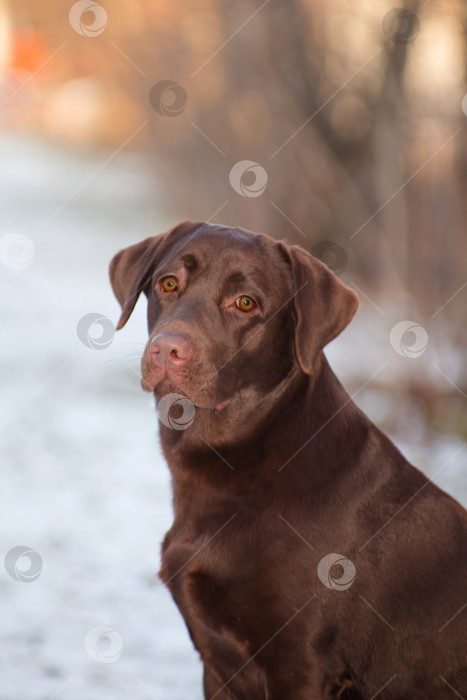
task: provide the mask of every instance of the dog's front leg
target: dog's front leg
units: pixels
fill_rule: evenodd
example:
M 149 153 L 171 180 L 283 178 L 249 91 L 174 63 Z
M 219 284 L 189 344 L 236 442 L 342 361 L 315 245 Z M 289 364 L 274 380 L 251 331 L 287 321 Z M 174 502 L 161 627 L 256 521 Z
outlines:
M 228 687 L 223 687 L 224 684 L 216 678 L 216 676 L 210 667 L 205 664 L 203 678 L 203 687 L 205 700 L 232 700 L 234 696 L 229 692 Z
M 240 674 L 233 673 L 225 680 L 221 680 L 221 678 L 211 665 L 204 663 L 204 671 L 203 684 L 205 700 L 246 700 L 266 700 L 266 696 L 265 692 L 260 686 L 253 683 L 251 679 L 247 679 Z

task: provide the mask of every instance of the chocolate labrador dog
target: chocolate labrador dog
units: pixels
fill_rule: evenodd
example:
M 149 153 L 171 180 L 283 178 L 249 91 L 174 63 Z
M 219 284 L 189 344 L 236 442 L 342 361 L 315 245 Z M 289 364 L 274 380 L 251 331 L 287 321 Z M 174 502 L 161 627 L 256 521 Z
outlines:
M 161 425 L 161 443 L 173 477 L 174 522 L 163 542 L 161 578 L 169 587 L 204 663 L 204 697 L 213 700 L 321 700 L 332 698 L 394 700 L 453 700 L 467 697 L 466 640 L 467 586 L 467 515 L 460 505 L 409 464 L 390 440 L 357 408 L 329 367 L 322 348 L 347 326 L 359 305 L 356 296 L 327 267 L 298 246 L 288 246 L 262 234 L 210 224 L 184 222 L 163 235 L 148 238 L 119 252 L 110 263 L 111 283 L 123 311 L 117 327 L 124 327 L 141 292 L 147 295 L 149 338 L 142 360 L 142 388 L 155 394 Z

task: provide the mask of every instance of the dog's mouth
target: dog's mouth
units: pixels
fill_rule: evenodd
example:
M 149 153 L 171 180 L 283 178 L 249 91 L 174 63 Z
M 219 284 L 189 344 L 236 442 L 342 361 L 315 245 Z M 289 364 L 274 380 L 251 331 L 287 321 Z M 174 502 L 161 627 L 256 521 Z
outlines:
M 234 397 L 234 396 L 231 397 L 213 407 L 208 407 L 212 410 L 219 413 L 220 412 L 228 405 L 230 404 Z M 203 408 L 202 406 L 198 406 L 199 408 Z
M 208 410 L 214 413 L 219 413 L 225 409 L 234 399 L 235 393 L 223 400 L 216 403 L 214 402 L 203 401 L 193 396 L 184 388 L 179 385 L 166 373 L 164 377 L 154 385 L 150 386 L 142 380 L 143 389 L 153 392 L 158 400 L 171 393 L 178 393 L 188 400 L 198 409 Z

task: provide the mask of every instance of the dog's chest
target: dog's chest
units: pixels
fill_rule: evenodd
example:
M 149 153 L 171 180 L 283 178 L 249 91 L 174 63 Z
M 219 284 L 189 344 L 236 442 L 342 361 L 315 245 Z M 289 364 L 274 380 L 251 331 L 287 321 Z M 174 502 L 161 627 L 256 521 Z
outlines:
M 219 643 L 219 636 L 231 647 L 231 652 L 245 659 L 251 655 L 249 642 L 256 637 L 255 629 L 259 616 L 258 611 L 264 608 L 264 590 L 267 585 L 263 572 L 270 570 L 269 563 L 265 561 L 268 555 L 255 548 L 251 549 L 247 539 L 237 540 L 234 547 L 230 539 L 223 540 L 218 533 L 189 541 L 174 537 L 169 533 L 164 543 L 160 577 L 169 588 L 185 620 L 195 644 L 202 653 L 210 654 L 211 646 Z M 270 599 L 268 609 L 269 614 L 274 614 L 274 604 Z

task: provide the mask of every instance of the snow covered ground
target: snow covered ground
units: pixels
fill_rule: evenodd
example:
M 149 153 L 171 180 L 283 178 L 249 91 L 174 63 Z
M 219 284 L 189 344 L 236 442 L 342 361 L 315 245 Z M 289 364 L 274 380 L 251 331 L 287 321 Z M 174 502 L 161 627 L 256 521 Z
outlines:
M 0 510 L 2 523 L 0 538 L 1 560 L 13 546 L 24 545 L 38 551 L 44 563 L 40 577 L 26 584 L 13 579 L 1 565 L 0 574 L 0 699 L 7 700 L 58 698 L 95 700 L 151 697 L 170 700 L 201 698 L 201 668 L 181 619 L 166 589 L 157 580 L 160 541 L 172 520 L 168 471 L 159 450 L 157 422 L 152 400 L 139 388 L 139 354 L 146 336 L 144 304 L 140 303 L 131 322 L 105 350 L 86 347 L 77 336 L 77 322 L 88 313 L 101 313 L 116 322 L 120 312 L 108 282 L 108 261 L 119 248 L 165 229 L 170 224 L 149 207 L 148 179 L 139 161 L 130 155 L 118 155 L 41 229 L 41 225 L 108 157 L 104 153 L 93 162 L 32 141 L 22 143 L 4 137 L 0 144 L 2 235 L 13 232 L 26 235 L 36 244 L 33 263 L 23 271 L 0 266 L 2 353 Z M 96 626 L 109 626 L 120 635 L 123 645 L 119 658 L 113 663 L 98 663 L 85 648 L 85 635 Z M 97 645 L 106 654 L 106 637 Z
M 29 573 L 27 556 L 0 566 L 0 700 L 108 700 L 155 698 L 162 700 L 201 699 L 201 668 L 180 616 L 165 588 L 157 580 L 160 541 L 171 522 L 169 474 L 160 452 L 156 417 L 152 399 L 139 388 L 139 357 L 145 342 L 145 309 L 142 299 L 129 323 L 105 349 L 88 348 L 77 335 L 77 324 L 86 314 L 99 313 L 116 322 L 120 313 L 108 282 L 108 262 L 117 249 L 167 228 L 172 223 L 159 215 L 143 164 L 134 156 L 121 153 L 99 171 L 108 154 L 82 157 L 64 153 L 52 145 L 3 135 L 0 140 L 1 234 L 22 234 L 33 241 L 36 250 L 31 265 L 15 269 L 15 249 L 9 265 L 0 264 L 2 354 L 0 414 L 1 469 L 0 474 L 0 558 L 19 545 L 35 550 L 40 556 Z M 437 439 L 427 448 L 407 433 L 395 438 L 409 458 L 431 476 L 446 463 L 434 480 L 466 503 L 467 486 L 459 480 L 465 459 L 459 439 Z M 363 363 L 359 339 L 366 330 L 365 366 L 368 379 L 383 364 L 387 353 L 388 364 L 381 373 L 389 380 L 399 358 L 388 346 L 368 354 L 368 337 L 375 325 L 365 326 L 364 313 L 327 352 L 338 375 L 352 382 L 352 368 Z M 355 399 L 374 418 L 384 409 L 384 398 L 371 392 L 371 383 Z M 34 582 L 17 580 L 40 572 Z

